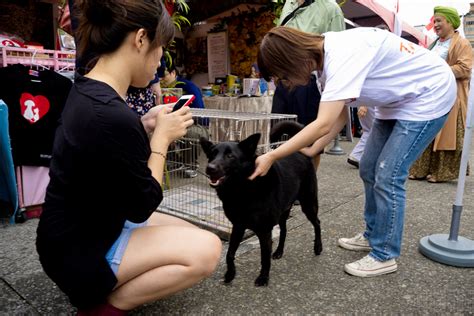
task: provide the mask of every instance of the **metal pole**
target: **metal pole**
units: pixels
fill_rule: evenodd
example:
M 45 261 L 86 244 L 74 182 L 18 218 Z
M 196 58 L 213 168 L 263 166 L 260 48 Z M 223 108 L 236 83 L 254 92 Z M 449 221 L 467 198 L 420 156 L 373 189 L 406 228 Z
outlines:
M 449 237 L 447 234 L 434 234 L 430 236 L 424 237 L 420 240 L 419 249 L 422 254 L 433 260 L 449 265 L 465 267 L 474 267 L 474 241 L 458 236 L 460 224 L 461 213 L 463 208 L 462 204 L 468 160 L 469 159 L 470 149 L 474 119 L 474 112 L 473 108 L 474 98 L 474 77 L 471 76 L 470 91 L 468 101 L 468 108 L 460 168 L 457 189 L 455 202 L 453 206 L 453 210 Z
M 327 151 L 325 151 L 326 154 L 335 155 L 344 155 L 346 154 L 339 144 L 340 138 L 340 134 L 339 134 L 335 137 L 333 147 Z M 351 117 L 351 112 L 349 107 L 346 107 L 347 114 L 348 120 L 347 118 L 347 123 L 345 127 L 346 129 L 346 139 L 351 142 L 352 142 L 352 138 Z
M 471 97 L 468 105 L 468 109 L 466 121 L 466 125 L 460 167 L 458 183 L 455 202 L 453 206 L 453 211 L 449 239 L 450 240 L 457 241 L 460 223 L 461 214 L 463 207 L 462 203 L 468 162 L 469 158 L 470 148 L 472 136 L 472 132 L 474 121 L 474 112 L 471 100 Z M 474 91 L 474 88 L 471 84 L 471 86 Z
M 325 152 L 326 154 L 335 155 L 345 155 L 345 154 L 344 150 L 340 147 L 339 142 L 339 138 L 340 138 L 339 134 L 335 137 L 334 142 L 334 144 L 332 148 Z

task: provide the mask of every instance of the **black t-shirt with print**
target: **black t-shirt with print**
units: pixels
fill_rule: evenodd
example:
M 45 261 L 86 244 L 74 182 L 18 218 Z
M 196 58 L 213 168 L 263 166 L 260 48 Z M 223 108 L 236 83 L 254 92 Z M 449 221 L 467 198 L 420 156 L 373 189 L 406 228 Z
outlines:
M 13 159 L 15 165 L 43 166 L 49 166 L 51 158 L 54 135 L 63 109 L 72 84 L 70 80 L 51 70 L 36 71 L 36 75 L 30 75 L 30 68 L 17 64 L 0 69 L 0 98 L 7 104 L 9 111 L 9 130 L 11 141 Z

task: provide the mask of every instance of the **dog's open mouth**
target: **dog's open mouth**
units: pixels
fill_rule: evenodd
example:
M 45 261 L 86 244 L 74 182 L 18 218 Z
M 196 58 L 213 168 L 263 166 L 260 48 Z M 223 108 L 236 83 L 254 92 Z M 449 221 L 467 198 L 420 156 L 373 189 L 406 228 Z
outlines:
M 222 176 L 218 178 L 216 177 L 210 177 L 209 182 L 209 184 L 213 187 L 217 187 L 224 181 L 225 177 L 226 176 Z

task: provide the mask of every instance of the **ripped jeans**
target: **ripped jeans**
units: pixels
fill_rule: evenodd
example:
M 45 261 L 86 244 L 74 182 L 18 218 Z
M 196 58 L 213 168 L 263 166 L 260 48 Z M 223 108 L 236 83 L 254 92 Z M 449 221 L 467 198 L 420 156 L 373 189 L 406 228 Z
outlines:
M 363 156 L 360 162 L 360 176 L 364 182 L 365 194 L 365 202 L 364 217 L 366 224 L 364 235 L 369 241 L 372 249 L 369 255 L 380 261 L 384 261 L 400 256 L 404 219 L 406 195 L 405 183 L 408 176 L 409 168 L 435 137 L 444 124 L 448 114 L 437 119 L 426 121 L 387 120 L 374 119 L 372 129 Z

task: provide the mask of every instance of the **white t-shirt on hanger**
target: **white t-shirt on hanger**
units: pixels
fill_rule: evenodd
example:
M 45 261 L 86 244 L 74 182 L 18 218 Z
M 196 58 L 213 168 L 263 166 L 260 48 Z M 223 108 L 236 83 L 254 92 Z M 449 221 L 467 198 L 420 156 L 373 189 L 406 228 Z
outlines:
M 321 101 L 347 100 L 347 105 L 353 106 L 364 105 L 376 107 L 376 118 L 383 119 L 395 119 L 415 121 L 431 120 L 442 116 L 450 111 L 456 94 L 456 87 L 454 75 L 447 63 L 436 54 L 424 48 L 410 42 L 387 31 L 374 28 L 357 28 L 346 31 L 325 33 L 325 50 L 323 71 L 321 77 L 324 89 L 322 94 Z

